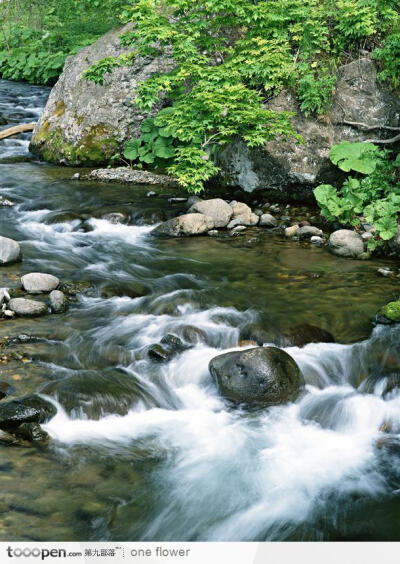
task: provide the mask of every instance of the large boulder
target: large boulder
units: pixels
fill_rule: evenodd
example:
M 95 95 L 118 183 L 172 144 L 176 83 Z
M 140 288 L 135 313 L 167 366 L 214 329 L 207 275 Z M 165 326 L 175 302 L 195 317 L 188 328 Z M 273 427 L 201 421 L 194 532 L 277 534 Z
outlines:
M 55 415 L 57 411 L 54 405 L 35 394 L 33 394 L 5 402 L 0 402 L 0 429 L 11 430 L 16 428 L 23 423 L 45 423 Z
M 31 139 L 30 150 L 48 161 L 72 165 L 95 165 L 107 163 L 110 157 L 115 154 L 125 141 L 140 136 L 141 124 L 144 118 L 156 113 L 163 103 L 156 105 L 152 114 L 146 114 L 132 103 L 138 83 L 158 72 L 163 72 L 172 68 L 168 57 L 137 57 L 132 65 L 114 68 L 111 73 L 105 74 L 103 85 L 87 81 L 82 75 L 93 63 L 109 56 L 117 56 L 130 51 L 121 45 L 119 37 L 121 33 L 130 28 L 129 24 L 122 29 L 109 32 L 92 45 L 81 50 L 78 54 L 67 59 L 63 72 L 53 89 L 41 118 L 37 124 Z
M 304 380 L 299 368 L 293 358 L 283 350 L 275 347 L 258 347 L 250 349 L 226 353 L 213 358 L 209 365 L 209 369 L 216 382 L 221 394 L 234 402 L 261 403 L 269 405 L 280 404 L 295 399 L 298 394 L 304 386 Z
M 157 226 L 151 233 L 156 236 L 163 237 L 173 237 L 188 236 L 201 235 L 214 228 L 214 220 L 209 216 L 199 213 L 189 213 L 169 220 Z
M 227 226 L 230 220 L 233 215 L 233 210 L 231 206 L 226 202 L 223 199 L 217 198 L 213 199 L 196 201 L 189 209 L 189 213 L 198 213 L 203 214 L 211 218 L 214 222 L 214 227 L 218 228 Z
M 222 170 L 221 180 L 228 186 L 239 186 L 246 191 L 251 192 L 258 189 L 268 189 L 308 195 L 312 187 L 319 183 L 341 184 L 343 177 L 329 161 L 329 152 L 332 145 L 345 141 L 363 141 L 369 138 L 385 138 L 393 136 L 393 132 L 379 129 L 379 126 L 399 126 L 400 99 L 378 82 L 376 66 L 370 58 L 360 58 L 341 67 L 330 110 L 325 116 L 318 118 L 305 116 L 301 111 L 298 103 L 290 92 L 284 90 L 268 104 L 268 108 L 277 111 L 288 111 L 296 114 L 293 120 L 294 126 L 304 139 L 304 144 L 278 138 L 258 148 L 247 147 L 244 142 L 239 140 L 227 146 L 220 154 L 218 160 Z M 366 123 L 378 129 L 371 131 L 343 122 Z
M 331 233 L 328 244 L 329 246 L 329 250 L 335 255 L 348 258 L 356 258 L 364 252 L 364 243 L 362 237 L 354 231 L 345 229 L 342 229 Z
M 0 236 L 0 265 L 5 265 L 13 263 L 21 259 L 21 255 L 20 244 L 12 239 L 6 237 Z

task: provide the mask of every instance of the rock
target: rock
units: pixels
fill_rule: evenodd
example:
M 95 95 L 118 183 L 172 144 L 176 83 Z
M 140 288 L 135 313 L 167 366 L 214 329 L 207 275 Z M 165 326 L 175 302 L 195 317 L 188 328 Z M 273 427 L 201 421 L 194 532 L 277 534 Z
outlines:
M 179 334 L 186 343 L 193 345 L 200 343 L 207 343 L 207 335 L 205 331 L 197 327 L 190 325 L 185 325 L 178 330 Z
M 209 216 L 199 213 L 189 213 L 178 217 L 174 218 L 162 223 L 152 230 L 150 234 L 161 237 L 175 237 L 200 235 L 212 230 L 214 226 L 214 220 Z
M 391 324 L 400 323 L 400 301 L 392 301 L 387 304 L 377 313 L 376 318 L 377 323 L 387 324 Z
M 247 228 L 246 226 L 242 225 L 238 225 L 231 230 L 231 234 L 233 235 L 237 233 L 240 233 L 246 230 Z
M 256 347 L 260 344 L 253 340 L 240 340 L 238 344 L 239 347 L 243 347 L 256 346 Z
M 230 220 L 233 214 L 233 209 L 228 203 L 223 200 L 219 198 L 214 198 L 216 199 L 202 200 L 197 202 L 192 205 L 189 209 L 189 213 L 198 213 L 203 214 L 208 217 L 212 219 L 214 223 L 214 227 L 218 228 L 222 227 L 226 227 Z
M 261 403 L 269 405 L 280 404 L 295 399 L 298 394 L 304 386 L 304 381 L 299 368 L 293 358 L 284 351 L 275 347 L 257 347 L 243 351 L 230 352 L 220 355 L 212 359 L 209 365 L 209 370 L 217 384 L 220 393 L 227 398 L 236 402 Z
M 148 197 L 152 197 L 156 196 L 156 192 L 152 191 L 148 191 L 150 192 L 147 192 L 146 196 Z
M 67 302 L 65 294 L 61 291 L 57 290 L 53 290 L 50 294 L 49 296 L 50 304 L 51 311 L 54 313 L 60 313 L 64 312 L 67 308 Z
M 301 134 L 304 140 L 303 144 L 278 137 L 262 146 L 250 148 L 243 141 L 238 140 L 224 148 L 217 157 L 218 163 L 222 169 L 220 179 L 225 185 L 238 186 L 248 192 L 265 189 L 283 191 L 285 195 L 300 194 L 311 196 L 312 187 L 320 183 L 326 183 L 340 185 L 345 177 L 330 163 L 329 154 L 332 145 L 345 141 L 364 141 L 371 137 L 371 131 L 365 130 L 343 123 L 345 121 L 368 123 L 375 127 L 374 136 L 384 138 L 390 137 L 394 133 L 378 126 L 397 127 L 400 110 L 400 99 L 377 79 L 377 69 L 375 63 L 368 57 L 356 57 L 355 60 L 339 68 L 329 119 L 324 120 L 305 116 L 300 109 L 300 105 L 291 92 L 283 91 L 266 105 L 269 110 L 294 112 L 293 124 L 297 132 Z
M 283 330 L 278 339 L 279 346 L 284 347 L 294 346 L 301 347 L 310 343 L 334 343 L 335 341 L 334 336 L 329 332 L 313 325 L 305 324 L 299 324 Z
M 168 351 L 163 347 L 159 344 L 154 344 L 147 348 L 147 355 L 152 359 L 158 362 L 168 362 L 171 358 L 171 357 Z
M 318 245 L 320 246 L 324 244 L 324 239 L 322 237 L 318 236 L 313 236 L 310 238 L 310 242 L 313 244 Z
M 393 275 L 393 271 L 387 268 L 380 268 L 376 271 L 382 276 L 387 277 L 391 277 Z
M 41 426 L 37 423 L 23 423 L 15 430 L 14 434 L 17 438 L 31 442 L 38 443 L 46 443 L 49 441 L 49 437 L 48 433 L 43 430 Z
M 18 398 L 5 402 L 0 402 L 0 428 L 6 430 L 11 430 L 15 429 L 24 423 L 44 423 L 48 421 L 55 415 L 57 411 L 54 405 L 35 394 Z
M 12 385 L 5 381 L 0 380 L 0 399 L 3 399 L 8 396 L 14 393 L 15 389 Z
M 284 235 L 289 238 L 296 236 L 298 231 L 299 231 L 299 225 L 292 225 L 292 226 L 285 228 Z
M 163 346 L 167 348 L 168 351 L 172 356 L 176 354 L 180 353 L 189 348 L 188 346 L 184 344 L 182 340 L 177 336 L 173 334 L 169 333 L 162 338 L 160 342 Z
M 168 198 L 168 203 L 173 203 L 171 204 L 178 203 L 182 203 L 187 202 L 188 198 L 184 197 L 170 197 L 172 198 Z
M 367 242 L 374 238 L 374 234 L 368 231 L 369 232 L 362 233 L 361 238 L 362 236 L 363 241 L 367 241 Z
M 137 404 L 140 399 L 147 405 L 155 406 L 145 391 L 132 375 L 119 370 L 103 368 L 101 372 L 94 371 L 76 371 L 70 376 L 60 380 L 53 381 L 45 385 L 41 391 L 57 399 L 69 415 L 72 414 L 98 420 L 106 414 L 114 414 L 125 415 L 133 405 Z
M 7 265 L 19 261 L 21 258 L 21 252 L 19 243 L 11 239 L 6 237 L 0 236 L 0 265 Z
M 237 225 L 252 226 L 257 225 L 259 218 L 256 214 L 252 212 L 251 208 L 246 204 L 241 202 L 237 202 L 232 205 L 232 203 L 230 204 L 233 212 L 233 217 L 228 226 L 234 223 L 233 228 Z
M 8 305 L 9 309 L 14 312 L 18 315 L 24 317 L 33 317 L 42 315 L 47 312 L 47 307 L 44 303 L 37 301 L 25 298 L 12 298 Z
M 60 282 L 58 278 L 54 276 L 49 274 L 39 273 L 30 273 L 21 277 L 21 282 L 24 290 L 32 294 L 46 293 L 51 291 L 57 288 Z
M 80 178 L 80 173 L 75 173 L 71 178 L 71 180 L 79 180 Z
M 0 305 L 2 305 L 8 302 L 10 299 L 9 289 L 7 288 L 1 288 L 0 291 Z
M 219 234 L 218 230 L 210 230 L 209 232 L 208 230 L 208 235 L 212 237 L 217 237 Z
M 130 167 L 116 167 L 118 168 L 96 169 L 87 174 L 80 177 L 84 180 L 107 182 L 112 182 L 143 185 L 157 185 L 167 187 L 176 187 L 177 183 L 172 177 L 165 175 L 157 174 L 147 171 L 131 169 Z M 148 194 L 155 195 L 156 193 L 149 192 Z
M 16 315 L 14 311 L 8 309 L 4 309 L 3 312 L 4 317 L 9 318 L 11 319 L 15 317 L 15 315 Z
M 109 159 L 130 139 L 141 137 L 141 122 L 150 115 L 155 115 L 164 104 L 162 96 L 149 115 L 130 102 L 135 98 L 136 85 L 156 73 L 171 70 L 172 64 L 166 55 L 153 58 L 149 57 L 137 56 L 131 65 L 114 68 L 111 73 L 105 73 L 104 84 L 100 85 L 85 79 L 82 74 L 94 63 L 108 56 L 118 56 L 130 51 L 130 47 L 123 47 L 119 38 L 122 33 L 131 29 L 133 24 L 129 24 L 123 28 L 110 31 L 93 44 L 83 49 L 76 55 L 67 58 L 63 72 L 52 90 L 44 111 L 34 130 L 29 150 L 48 161 L 72 165 L 99 165 L 108 163 Z
M 201 201 L 203 200 L 199 197 L 194 195 L 190 196 L 189 196 L 186 203 L 186 207 L 189 208 L 196 203 Z
M 111 212 L 113 213 L 108 213 L 102 216 L 102 219 L 107 221 L 111 223 L 112 224 L 123 224 L 127 222 L 127 218 L 125 214 L 118 212 Z
M 320 237 L 323 233 L 320 229 L 317 228 L 312 226 L 304 226 L 299 228 L 296 235 L 298 236 L 300 240 L 310 240 L 312 236 L 316 236 Z
M 335 255 L 348 258 L 357 258 L 360 254 L 364 252 L 364 244 L 361 236 L 354 231 L 345 229 L 341 229 L 331 234 L 328 243 L 330 251 Z
M 268 227 L 272 228 L 277 226 L 278 222 L 276 218 L 270 214 L 265 214 L 265 213 L 260 216 L 259 223 L 259 225 L 264 227 Z

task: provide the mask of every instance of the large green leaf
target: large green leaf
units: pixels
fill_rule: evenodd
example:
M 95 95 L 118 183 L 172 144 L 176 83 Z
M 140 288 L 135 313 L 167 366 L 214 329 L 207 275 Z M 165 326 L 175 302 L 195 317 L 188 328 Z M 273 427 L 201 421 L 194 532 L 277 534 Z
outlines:
M 348 172 L 352 170 L 364 174 L 371 174 L 375 169 L 378 161 L 378 157 L 380 150 L 373 143 L 351 142 L 346 141 L 334 146 L 333 146 L 330 152 L 330 158 L 332 162 L 345 172 Z
M 124 147 L 123 156 L 128 159 L 133 161 L 137 159 L 139 155 L 139 151 L 141 143 L 141 140 L 137 139 L 133 139 L 133 140 L 127 142 Z

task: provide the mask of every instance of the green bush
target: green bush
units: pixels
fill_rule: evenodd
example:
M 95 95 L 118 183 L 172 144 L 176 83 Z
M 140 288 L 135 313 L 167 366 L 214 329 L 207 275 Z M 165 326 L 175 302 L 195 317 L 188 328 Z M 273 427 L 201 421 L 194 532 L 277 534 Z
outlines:
M 241 138 L 250 146 L 260 145 L 278 136 L 299 138 L 292 129 L 289 114 L 267 111 L 265 103 L 284 88 L 290 89 L 297 97 L 304 114 L 322 114 L 328 111 L 336 80 L 336 69 L 341 60 L 367 44 L 371 48 L 384 45 L 385 37 L 393 33 L 399 23 L 399 8 L 397 0 L 196 0 L 135 0 L 123 12 L 124 21 L 133 21 L 134 28 L 122 36 L 123 43 L 132 49 L 132 57 L 168 54 L 175 64 L 173 70 L 152 76 L 137 87 L 135 102 L 143 111 L 150 111 L 162 95 L 169 101 L 171 111 L 159 115 L 158 125 L 170 128 L 174 138 L 175 156 L 168 169 L 188 191 L 197 192 L 203 189 L 204 182 L 218 171 L 213 158 L 217 150 L 236 138 Z M 88 79 L 99 82 L 113 64 L 108 57 L 104 62 L 99 62 L 86 73 Z
M 389 152 L 381 150 L 370 143 L 356 143 L 344 142 L 333 147 L 330 154 L 331 161 L 344 171 L 355 171 L 358 175 L 347 178 L 339 190 L 331 185 L 320 185 L 313 191 L 321 210 L 321 214 L 329 221 L 337 221 L 342 224 L 356 227 L 363 223 L 371 223 L 375 228 L 375 237 L 369 241 L 369 249 L 373 250 L 384 241 L 392 239 L 397 234 L 400 205 L 400 155 L 395 159 L 391 161 Z
M 125 2 L 121 0 L 92 1 L 88 0 L 49 0 L 45 2 L 38 0 L 9 0 L 0 4 L 0 76 L 12 80 L 22 80 L 36 84 L 54 84 L 62 70 L 67 56 L 74 54 L 82 48 L 93 43 L 101 35 L 118 24 L 120 11 Z

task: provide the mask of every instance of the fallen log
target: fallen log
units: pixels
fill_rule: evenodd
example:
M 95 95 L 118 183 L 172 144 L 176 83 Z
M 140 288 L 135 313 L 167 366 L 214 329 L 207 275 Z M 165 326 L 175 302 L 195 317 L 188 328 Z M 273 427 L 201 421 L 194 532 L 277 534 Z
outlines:
M 36 124 L 37 123 L 25 123 L 3 130 L 0 131 L 0 140 L 24 132 L 33 131 Z

